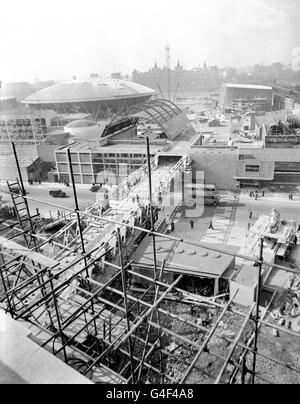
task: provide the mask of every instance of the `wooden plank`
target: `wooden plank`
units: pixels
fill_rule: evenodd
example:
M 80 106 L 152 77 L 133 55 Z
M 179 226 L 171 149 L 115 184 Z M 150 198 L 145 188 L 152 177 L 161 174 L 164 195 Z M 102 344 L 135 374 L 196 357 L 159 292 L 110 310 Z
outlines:
M 51 268 L 59 264 L 59 262 L 52 259 L 40 253 L 33 251 L 28 248 L 17 243 L 11 240 L 9 240 L 4 237 L 0 236 L 0 247 L 4 249 L 11 250 L 17 255 L 21 255 L 30 259 L 36 263 L 41 265 L 44 267 Z

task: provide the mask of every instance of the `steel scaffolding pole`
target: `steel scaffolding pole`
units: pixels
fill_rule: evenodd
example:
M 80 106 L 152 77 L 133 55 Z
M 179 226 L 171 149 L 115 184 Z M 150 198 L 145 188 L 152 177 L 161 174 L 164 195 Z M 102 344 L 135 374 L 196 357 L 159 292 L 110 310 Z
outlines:
M 84 255 L 84 262 L 86 269 L 86 276 L 89 277 L 89 275 L 87 267 L 87 260 L 83 236 L 82 232 L 82 228 L 78 201 L 77 196 L 76 188 L 75 184 L 74 177 L 72 162 L 70 148 L 67 149 L 67 154 L 69 169 L 71 182 L 72 184 L 73 194 L 77 219 L 78 226 L 80 238 L 81 248 Z M 92 314 L 94 317 L 95 312 L 94 307 L 93 300 L 91 300 L 91 308 Z M 97 329 L 96 322 L 95 320 L 93 321 L 94 327 L 95 335 L 97 335 Z M 88 289 L 90 293 L 91 291 L 91 287 L 89 281 L 87 281 Z
M 156 248 L 156 241 L 154 231 L 154 217 L 153 210 L 152 189 L 151 168 L 150 154 L 150 150 L 149 137 L 146 137 L 147 155 L 148 174 L 149 194 L 149 206 L 150 210 L 151 230 L 153 233 L 152 232 L 153 252 L 154 272 L 154 280 L 157 280 L 157 269 Z
M 55 309 L 57 320 L 59 331 L 58 330 L 61 340 L 62 344 L 64 344 L 64 333 L 63 335 L 60 319 L 60 314 L 58 308 L 57 302 L 54 290 L 53 284 L 51 271 L 48 272 L 48 273 L 50 280 L 50 284 L 51 292 Z M 65 362 L 68 363 L 68 359 L 65 347 L 64 347 L 63 351 L 64 357 Z
M 255 324 L 254 344 L 253 351 L 253 361 L 252 372 L 253 370 L 252 379 L 252 384 L 256 383 L 255 382 L 256 359 L 257 355 L 257 346 L 259 327 L 259 317 L 260 311 L 259 313 L 260 304 L 261 282 L 262 269 L 263 259 L 263 242 L 264 242 L 263 238 L 261 238 L 260 243 L 260 248 L 258 266 L 258 279 L 256 291 L 256 303 Z
M 251 307 L 246 318 L 245 319 L 233 344 L 219 373 L 215 382 L 215 384 L 219 384 L 225 371 L 230 360 L 234 352 L 245 329 L 248 324 L 254 308 L 255 306 L 255 302 Z
M 227 304 L 224 308 L 221 314 L 211 330 L 205 339 L 196 355 L 193 360 L 187 371 L 185 373 L 183 377 L 180 382 L 181 384 L 185 383 L 185 382 L 193 369 L 195 364 L 196 364 L 200 357 L 203 351 L 207 349 L 207 345 L 216 330 L 219 325 L 220 322 L 226 313 L 234 299 L 239 290 L 240 289 L 237 289 Z
M 114 348 L 115 350 L 119 348 L 122 344 L 126 342 L 127 338 L 134 333 L 143 322 L 156 308 L 174 286 L 182 279 L 182 275 L 181 275 L 171 284 L 163 294 L 156 302 L 156 303 L 149 308 L 140 318 L 138 322 L 133 325 L 130 330 L 125 336 L 121 335 L 121 337 L 118 341 L 114 341 Z M 100 360 L 103 355 L 103 353 L 101 356 L 94 361 L 86 371 L 87 373 L 90 368 L 91 368 Z M 111 347 L 108 349 L 107 350 L 111 349 Z
M 120 231 L 119 227 L 117 230 L 117 237 L 119 253 L 119 259 L 121 271 L 122 286 L 125 311 L 127 330 L 128 335 L 130 332 L 130 328 L 129 314 L 128 307 L 127 294 L 126 275 L 124 266 L 123 262 L 122 247 Z M 133 385 L 135 382 L 135 375 L 133 357 L 132 340 L 130 335 L 129 334 L 128 343 L 128 347 L 130 358 L 131 367 L 132 381 Z
M 147 345 L 148 345 L 151 327 L 151 323 L 153 319 L 154 313 L 153 311 L 150 316 L 149 321 L 147 328 L 145 343 L 142 355 L 141 361 L 139 367 L 139 371 L 137 379 L 137 383 L 140 380 L 143 367 L 143 365 L 147 349 Z M 153 304 L 155 304 L 158 298 L 160 286 L 156 284 L 155 289 L 155 294 L 153 302 Z M 158 279 L 160 281 L 164 270 L 165 260 L 164 260 L 161 267 Z M 159 339 L 161 343 L 161 339 L 159 337 Z

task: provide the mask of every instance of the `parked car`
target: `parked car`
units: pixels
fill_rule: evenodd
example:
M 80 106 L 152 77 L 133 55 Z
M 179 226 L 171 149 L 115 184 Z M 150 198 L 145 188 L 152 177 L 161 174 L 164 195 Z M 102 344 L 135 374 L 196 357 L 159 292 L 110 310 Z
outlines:
M 97 185 L 95 183 L 90 189 L 91 192 L 98 192 L 99 190 L 100 188 L 101 190 L 101 185 Z
M 204 195 L 204 205 L 207 205 L 218 206 L 218 205 L 220 201 L 220 196 L 218 195 Z
M 12 189 L 11 187 L 11 192 L 15 194 L 20 194 L 21 196 L 21 189 L 17 188 L 18 187 L 13 187 Z M 25 189 L 25 195 L 29 194 L 28 193 Z
M 60 198 L 64 198 L 66 197 L 66 193 L 64 192 L 60 189 L 56 190 L 50 190 L 49 193 L 50 196 Z

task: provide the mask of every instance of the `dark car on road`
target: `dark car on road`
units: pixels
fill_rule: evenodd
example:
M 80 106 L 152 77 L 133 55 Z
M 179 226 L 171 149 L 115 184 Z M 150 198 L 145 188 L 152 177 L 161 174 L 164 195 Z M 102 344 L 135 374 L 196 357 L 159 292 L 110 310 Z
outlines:
M 101 185 L 95 185 L 94 183 L 90 189 L 91 192 L 98 192 L 99 190 L 100 188 L 101 190 Z
M 60 198 L 64 198 L 66 197 L 66 193 L 64 192 L 60 189 L 56 190 L 50 190 L 49 193 L 50 196 Z
M 12 187 L 14 188 L 10 188 L 11 192 L 15 194 L 20 194 L 20 196 L 22 192 L 20 188 L 16 187 Z M 25 189 L 25 195 L 29 194 L 28 193 Z

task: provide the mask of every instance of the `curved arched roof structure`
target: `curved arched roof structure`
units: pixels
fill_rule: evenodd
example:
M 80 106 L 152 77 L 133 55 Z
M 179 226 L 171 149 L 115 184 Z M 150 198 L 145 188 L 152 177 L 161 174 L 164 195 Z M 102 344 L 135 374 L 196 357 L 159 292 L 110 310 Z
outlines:
M 177 105 L 170 101 L 165 99 L 157 99 L 132 106 L 123 112 L 122 118 L 127 117 L 135 117 L 142 120 L 149 120 L 156 123 L 167 136 L 172 140 L 176 138 L 179 134 L 188 129 L 192 129 L 190 123 L 185 114 Z M 111 124 L 120 119 L 121 117 L 118 113 L 112 118 Z
M 110 111 L 115 112 L 123 108 L 127 108 L 132 105 L 146 101 L 156 94 L 154 90 L 130 81 L 109 79 L 90 78 L 88 79 L 80 79 L 62 82 L 40 90 L 26 98 L 23 102 L 33 109 L 55 109 L 58 113 L 79 112 L 90 113 L 94 119 L 100 118 L 103 111 Z

